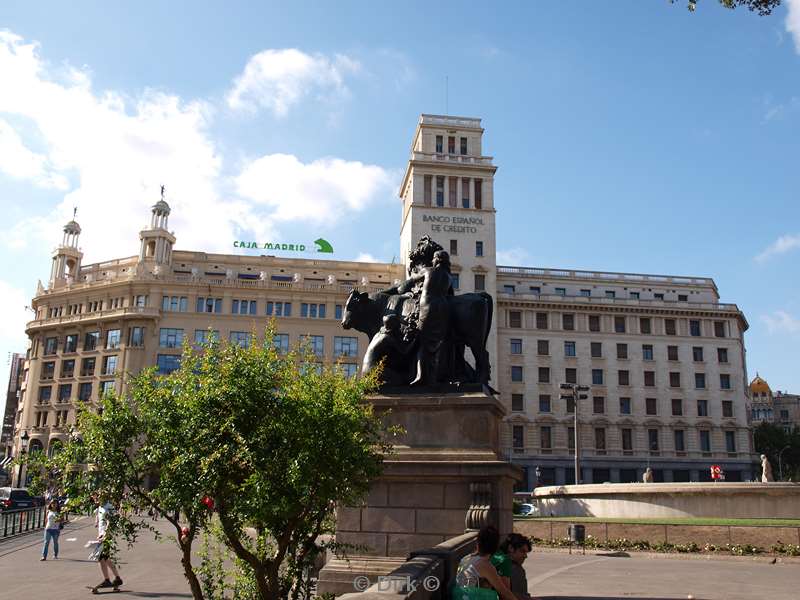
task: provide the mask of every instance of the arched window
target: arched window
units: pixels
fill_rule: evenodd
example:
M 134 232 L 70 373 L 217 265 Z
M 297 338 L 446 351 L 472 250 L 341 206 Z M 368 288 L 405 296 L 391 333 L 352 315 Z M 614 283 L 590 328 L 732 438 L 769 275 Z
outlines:
M 41 440 L 35 439 L 30 441 L 29 450 L 30 454 L 37 452 L 42 452 L 44 448 Z

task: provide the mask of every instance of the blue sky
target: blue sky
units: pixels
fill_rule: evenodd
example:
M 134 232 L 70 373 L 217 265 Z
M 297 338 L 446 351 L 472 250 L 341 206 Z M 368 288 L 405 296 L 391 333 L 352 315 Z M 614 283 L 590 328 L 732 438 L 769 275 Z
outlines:
M 664 1 L 471 3 L 151 2 L 5 2 L 0 5 L 0 249 L 0 349 L 6 374 L 8 352 L 25 350 L 25 309 L 39 279 L 49 278 L 49 254 L 60 238 L 60 228 L 77 205 L 86 262 L 136 254 L 138 236 L 164 182 L 180 249 L 233 252 L 232 239 L 304 241 L 321 235 L 333 243 L 337 258 L 397 258 L 400 208 L 396 193 L 420 112 L 482 117 L 485 129 L 484 149 L 498 164 L 495 193 L 500 261 L 509 264 L 714 277 L 724 301 L 738 303 L 751 324 L 746 339 L 749 375 L 760 372 L 774 388 L 800 392 L 797 348 L 800 341 L 800 180 L 800 0 L 787 2 L 770 17 L 722 9 L 715 0 L 702 0 L 696 14 Z

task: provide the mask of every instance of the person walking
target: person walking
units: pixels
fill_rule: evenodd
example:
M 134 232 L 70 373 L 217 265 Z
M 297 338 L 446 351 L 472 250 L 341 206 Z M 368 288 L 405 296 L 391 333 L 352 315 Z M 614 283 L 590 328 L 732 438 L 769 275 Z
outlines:
M 57 501 L 51 500 L 48 506 L 46 517 L 45 529 L 41 561 L 46 561 L 51 539 L 53 543 L 53 555 L 54 559 L 58 559 L 59 547 L 59 536 L 63 521 L 59 512 Z
M 111 557 L 113 546 L 113 537 L 109 531 L 109 523 L 113 513 L 113 507 L 110 502 L 106 501 L 101 503 L 96 512 L 96 524 L 98 531 L 97 541 L 102 545 L 98 556 L 98 560 L 104 580 L 93 589 L 114 587 L 112 588 L 118 588 L 123 582 Z M 112 582 L 109 577 L 109 572 L 113 573 L 114 577 Z

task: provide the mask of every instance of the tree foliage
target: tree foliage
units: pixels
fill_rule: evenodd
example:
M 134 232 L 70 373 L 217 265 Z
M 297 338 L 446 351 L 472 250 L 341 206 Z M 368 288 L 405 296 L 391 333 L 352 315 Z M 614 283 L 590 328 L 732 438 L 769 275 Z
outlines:
M 55 458 L 30 457 L 30 471 L 36 473 L 34 487 L 54 478 L 67 492 L 75 506 L 88 507 L 99 494 L 121 508 L 116 531 L 131 542 L 144 524 L 131 515 L 134 508 L 158 510 L 174 527 L 183 570 L 195 599 L 225 596 L 224 591 L 199 580 L 192 559 L 192 545 L 202 532 L 216 531 L 256 593 L 251 597 L 275 599 L 297 596 L 303 572 L 323 548 L 318 538 L 332 532 L 335 503 L 354 504 L 367 492 L 370 483 L 380 472 L 389 434 L 363 397 L 376 387 L 377 377 L 347 378 L 336 368 L 310 364 L 302 349 L 282 356 L 274 347 L 269 329 L 263 342 L 246 347 L 213 342 L 197 351 L 185 346 L 179 369 L 164 378 L 151 369 L 131 378 L 127 398 L 107 394 L 97 411 L 83 410 L 78 418 L 82 440 L 71 440 Z M 73 464 L 89 464 L 87 471 L 76 475 Z M 216 587 L 227 585 L 223 576 L 216 579 Z
M 790 479 L 797 481 L 800 476 L 800 429 L 794 428 L 786 433 L 782 426 L 766 423 L 761 423 L 754 430 L 754 443 L 756 452 L 767 456 L 773 467 L 773 472 L 776 479 L 779 477 L 780 467 L 782 467 L 784 481 Z
M 729 9 L 734 9 L 738 7 L 745 7 L 752 12 L 756 12 L 761 16 L 766 16 L 771 14 L 771 12 L 781 4 L 781 0 L 718 0 L 721 5 Z M 689 11 L 694 12 L 697 8 L 698 0 L 687 0 L 687 7 Z M 677 0 L 669 0 L 674 4 Z

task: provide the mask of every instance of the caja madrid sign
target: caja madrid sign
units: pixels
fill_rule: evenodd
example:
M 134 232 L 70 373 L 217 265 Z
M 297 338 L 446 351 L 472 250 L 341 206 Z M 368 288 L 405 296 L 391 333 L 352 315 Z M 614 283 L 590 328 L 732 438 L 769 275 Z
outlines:
M 277 242 L 260 242 L 235 240 L 233 243 L 234 248 L 257 250 L 265 250 L 295 252 L 309 252 L 334 253 L 333 246 L 326 240 L 322 238 L 318 238 L 313 243 L 291 242 L 293 243 Z

